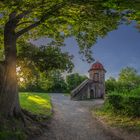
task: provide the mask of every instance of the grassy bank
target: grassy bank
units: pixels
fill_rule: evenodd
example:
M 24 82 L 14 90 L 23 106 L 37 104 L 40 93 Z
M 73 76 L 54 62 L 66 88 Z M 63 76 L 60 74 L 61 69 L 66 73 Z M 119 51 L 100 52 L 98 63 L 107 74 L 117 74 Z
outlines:
M 128 131 L 135 132 L 140 132 L 140 118 L 135 118 L 131 117 L 118 114 L 105 110 L 107 109 L 102 108 L 98 108 L 98 109 L 95 110 L 95 108 L 92 113 L 99 119 L 104 122 L 108 125 L 112 127 L 120 128 L 124 129 Z
M 24 92 L 20 93 L 20 103 L 22 108 L 34 114 L 40 115 L 44 115 L 51 116 L 52 114 L 52 107 L 50 97 L 48 94 L 44 93 L 35 93 Z

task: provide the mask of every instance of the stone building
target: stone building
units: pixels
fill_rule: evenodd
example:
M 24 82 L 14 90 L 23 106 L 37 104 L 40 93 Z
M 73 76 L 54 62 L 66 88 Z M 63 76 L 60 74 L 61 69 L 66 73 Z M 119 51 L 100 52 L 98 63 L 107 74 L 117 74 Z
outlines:
M 105 92 L 105 75 L 106 71 L 101 63 L 97 61 L 93 64 L 88 72 L 89 72 L 89 79 L 88 79 L 81 83 L 78 87 L 71 91 L 71 99 L 76 100 L 84 100 L 89 99 L 104 98 Z

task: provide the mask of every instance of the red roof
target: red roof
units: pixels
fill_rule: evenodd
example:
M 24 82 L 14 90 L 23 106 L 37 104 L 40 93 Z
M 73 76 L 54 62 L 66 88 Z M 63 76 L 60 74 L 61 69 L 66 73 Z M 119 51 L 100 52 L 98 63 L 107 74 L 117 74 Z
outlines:
M 98 61 L 96 61 L 91 67 L 89 71 L 94 70 L 104 70 L 105 72 L 105 70 L 102 64 Z

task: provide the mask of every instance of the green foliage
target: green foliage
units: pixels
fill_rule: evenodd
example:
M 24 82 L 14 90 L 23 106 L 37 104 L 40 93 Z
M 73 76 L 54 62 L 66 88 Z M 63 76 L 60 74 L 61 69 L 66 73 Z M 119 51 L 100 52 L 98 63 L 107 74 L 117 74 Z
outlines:
M 0 140 L 26 140 L 27 138 L 27 136 L 24 131 L 23 126 L 23 122 L 21 122 L 21 120 L 16 118 L 10 117 L 8 119 L 3 117 L 4 116 L 0 115 L 0 125 L 1 123 L 0 128 Z
M 32 89 L 26 87 L 26 90 L 31 91 L 31 90 L 34 91 L 44 91 L 49 92 L 49 88 L 50 90 L 53 84 L 53 82 L 51 78 L 50 77 L 50 71 L 47 76 L 46 73 L 40 73 L 37 79 L 36 80 L 34 88 L 33 86 Z M 30 86 L 31 85 L 27 86 L 30 87 Z
M 34 64 L 29 62 L 30 61 L 18 61 L 17 72 L 17 77 L 19 88 L 19 90 L 24 91 L 25 89 L 29 90 L 28 89 L 32 90 L 36 85 L 37 78 L 38 78 L 40 73 L 38 69 L 36 68 Z
M 28 68 L 30 67 L 21 67 L 21 70 L 18 72 L 19 86 L 20 91 L 24 91 L 41 92 L 58 93 L 64 93 L 69 92 L 73 89 L 75 88 L 84 81 L 88 77 L 80 75 L 78 73 L 72 74 L 66 76 L 66 81 L 64 78 L 61 71 L 60 70 L 50 71 L 46 73 L 41 72 L 37 70 L 32 67 L 32 69 Z
M 117 82 L 115 78 L 111 77 L 105 81 L 106 91 L 108 93 L 109 93 L 116 90 L 116 88 Z
M 26 136 L 21 132 L 16 131 L 18 132 L 4 131 L 2 132 L 1 130 L 0 135 L 0 139 L 3 140 L 26 140 Z
M 128 97 L 128 95 L 124 97 L 123 104 L 125 114 L 136 117 L 140 117 L 140 106 L 139 108 L 140 104 L 140 96 L 133 96 L 129 95 Z
M 51 116 L 52 114 L 52 104 L 51 106 L 50 96 L 46 93 L 30 93 L 24 92 L 23 94 L 23 92 L 19 94 L 20 96 L 20 103 L 22 108 L 34 114 L 38 115 L 42 115 Z
M 77 73 L 75 73 L 73 74 L 67 75 L 66 77 L 66 81 L 68 86 L 68 90 L 69 92 L 75 88 L 85 80 L 88 78 L 86 76 L 82 76 Z
M 140 86 L 137 88 L 132 90 L 131 93 L 133 95 L 140 96 Z
M 139 31 L 140 29 L 140 1 L 138 0 L 126 0 L 128 1 L 122 0 L 110 0 L 108 1 L 104 4 L 104 5 L 110 9 L 110 8 L 119 12 L 120 13 L 124 23 L 129 24 L 133 21 L 135 20 L 137 23 L 136 29 L 137 28 Z
M 128 67 L 124 68 L 120 71 L 119 76 L 117 81 L 115 78 L 111 77 L 107 80 L 106 79 L 105 85 L 106 83 L 106 92 L 108 93 L 113 92 L 124 93 L 129 92 L 133 90 L 138 88 L 140 85 L 140 76 L 137 71 L 137 70 L 132 67 Z
M 57 93 L 63 93 L 67 92 L 67 85 L 65 81 L 63 76 L 62 75 L 60 71 L 53 71 L 49 74 L 48 78 L 50 82 L 51 80 L 52 85 L 51 85 L 49 89 L 48 87 L 48 91 L 50 92 Z
M 61 72 L 56 70 L 55 71 L 51 71 L 47 73 L 39 72 L 38 70 L 35 74 L 35 71 L 30 69 L 29 70 L 29 74 L 30 72 L 30 71 L 34 73 L 31 73 L 31 75 L 28 75 L 27 74 L 27 72 L 23 79 L 18 74 L 19 80 L 19 87 L 20 91 L 25 91 L 40 92 L 44 92 L 59 93 L 63 93 L 67 92 L 67 85 L 65 81 L 64 77 L 63 77 Z M 22 80 L 24 81 L 20 81 L 20 79 Z M 26 78 L 26 74 L 27 76 L 27 77 Z M 29 80 L 28 77 L 29 76 Z
M 25 63 L 27 67 L 34 65 L 38 70 L 42 72 L 46 72 L 54 70 L 68 71 L 69 72 L 73 69 L 72 56 L 67 53 L 62 52 L 60 47 L 56 44 L 38 47 L 33 45 L 29 43 L 27 43 L 21 42 L 21 43 L 18 50 L 18 60 L 20 61 L 24 61 L 24 65 Z
M 60 47 L 53 45 L 55 46 L 47 46 L 37 47 L 29 43 L 25 43 L 21 42 L 20 46 L 18 48 L 18 65 L 17 63 L 18 70 L 17 72 L 18 80 L 20 91 L 38 91 L 57 92 L 65 92 L 67 87 L 67 86 L 61 73 L 65 71 L 69 72 L 73 69 L 72 56 L 71 56 L 67 53 L 61 52 L 61 51 Z
M 139 94 L 135 91 L 137 90 L 135 90 L 129 93 L 114 93 L 108 94 L 105 102 L 105 107 L 106 109 L 114 112 L 114 113 L 126 115 L 136 117 L 140 117 L 140 107 L 139 109 L 140 103 L 140 93 L 138 88 L 137 92 L 138 90 Z
M 97 39 L 106 36 L 109 31 L 116 29 L 120 20 L 120 15 L 117 13 L 111 11 L 105 4 L 108 0 L 106 1 L 102 0 L 98 1 L 86 0 L 81 1 L 77 0 L 49 0 L 51 1 L 45 0 L 41 1 L 33 0 L 29 0 L 13 1 L 8 0 L 0 2 L 0 32 L 1 36 L 0 41 L 3 45 L 3 40 L 4 28 L 3 28 L 9 19 L 9 15 L 14 14 L 16 18 L 11 18 L 17 22 L 15 32 L 18 38 L 18 42 L 22 40 L 36 39 L 41 36 L 47 36 L 47 38 L 50 38 L 57 42 L 64 42 L 65 37 L 74 36 L 78 43 L 80 48 L 80 53 L 84 55 L 88 61 L 92 61 L 91 52 L 91 46 L 96 43 Z
M 106 98 L 107 105 L 110 105 L 107 107 L 112 107 L 110 108 L 114 110 L 112 111 L 117 111 L 121 109 L 122 109 L 122 103 L 121 105 L 122 101 L 122 96 L 119 94 L 108 94 L 107 99 Z
M 140 74 L 139 76 L 137 70 L 132 67 L 127 67 L 123 69 L 122 69 L 119 75 L 118 82 L 122 83 L 122 84 L 128 88 L 128 90 L 134 89 L 135 88 L 139 86 L 140 84 Z

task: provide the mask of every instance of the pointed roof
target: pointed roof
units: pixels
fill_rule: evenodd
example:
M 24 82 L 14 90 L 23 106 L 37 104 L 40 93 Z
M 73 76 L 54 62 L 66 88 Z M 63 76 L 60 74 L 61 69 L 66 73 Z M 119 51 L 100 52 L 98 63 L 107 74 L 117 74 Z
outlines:
M 104 70 L 106 73 L 106 70 L 105 70 L 103 65 L 98 61 L 97 61 L 93 64 L 92 65 L 89 71 L 89 72 L 93 70 Z

